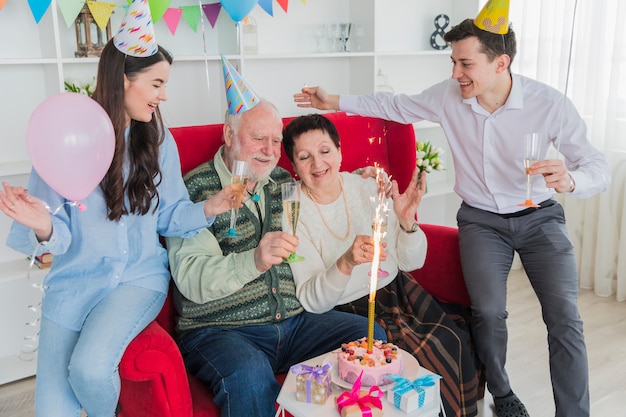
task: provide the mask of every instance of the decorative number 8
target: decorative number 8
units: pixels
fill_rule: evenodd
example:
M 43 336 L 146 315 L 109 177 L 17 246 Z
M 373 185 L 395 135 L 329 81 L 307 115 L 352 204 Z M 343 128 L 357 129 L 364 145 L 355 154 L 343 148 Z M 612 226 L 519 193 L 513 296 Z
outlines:
M 430 39 L 431 47 L 438 50 L 442 50 L 447 48 L 448 46 L 443 37 L 445 33 L 444 29 L 448 26 L 450 21 L 448 16 L 444 14 L 439 14 L 441 15 L 436 16 L 434 20 L 434 24 L 437 31 L 433 32 Z M 439 23 L 440 19 L 444 19 L 444 25 L 440 27 Z M 442 45 L 437 42 L 437 37 L 441 38 Z

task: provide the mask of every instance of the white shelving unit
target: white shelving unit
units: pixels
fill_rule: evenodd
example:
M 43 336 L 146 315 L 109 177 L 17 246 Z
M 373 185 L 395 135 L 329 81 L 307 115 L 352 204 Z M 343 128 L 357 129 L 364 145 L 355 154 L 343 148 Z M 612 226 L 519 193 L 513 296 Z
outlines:
M 250 14 L 257 22 L 258 54 L 250 55 L 240 53 L 238 46 L 238 30 L 225 11 L 221 12 L 214 29 L 203 15 L 195 33 L 182 18 L 174 36 L 163 21 L 155 23 L 156 37 L 159 43 L 171 52 L 175 59 L 168 85 L 169 100 L 160 106 L 167 126 L 193 125 L 222 122 L 226 108 L 220 54 L 225 54 L 260 96 L 274 102 L 285 117 L 310 112 L 294 105 L 292 95 L 304 85 L 322 85 L 329 91 L 344 94 L 362 94 L 375 90 L 377 72 L 381 69 L 396 92 L 414 93 L 450 76 L 449 50 L 440 51 L 430 48 L 430 35 L 435 31 L 434 18 L 441 13 L 448 15 L 452 25 L 475 15 L 484 0 L 311 0 L 305 4 L 291 0 L 287 14 L 275 2 L 273 18 L 257 5 Z M 6 40 L 0 49 L 0 124 L 0 181 L 26 185 L 31 166 L 26 150 L 25 135 L 30 114 L 47 97 L 64 91 L 64 80 L 91 82 L 97 71 L 98 58 L 75 58 L 76 43 L 74 26 L 68 28 L 54 0 L 40 22 L 36 25 L 26 1 L 9 1 L 0 12 L 0 38 Z M 452 161 L 447 159 L 448 170 L 431 176 L 429 192 L 420 209 L 420 221 L 454 225 L 454 213 L 459 204 L 451 193 L 453 180 Z M 349 52 L 319 51 L 315 30 L 317 24 L 349 22 L 363 26 L 363 37 L 357 42 L 352 36 L 348 44 Z M 3 245 L 10 226 L 8 218 L 0 215 L 0 270 L 4 271 L 14 262 L 23 262 L 24 256 Z M 447 150 L 446 141 L 438 125 L 420 123 L 416 125 L 418 137 L 430 140 Z M 0 276 L 0 294 L 7 295 L 17 291 L 7 283 L 26 277 L 20 271 Z M 122 6 L 127 0 L 109 0 L 118 4 L 112 17 L 113 34 L 118 29 L 124 13 Z M 12 341 L 4 336 L 0 342 L 0 383 L 6 381 L 2 353 Z M 198 5 L 197 0 L 172 0 L 170 7 Z

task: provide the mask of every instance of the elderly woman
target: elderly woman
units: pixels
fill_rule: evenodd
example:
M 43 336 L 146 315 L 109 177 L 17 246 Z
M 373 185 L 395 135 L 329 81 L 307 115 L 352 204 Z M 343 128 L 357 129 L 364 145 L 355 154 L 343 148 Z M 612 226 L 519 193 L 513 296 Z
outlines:
M 297 296 L 304 308 L 311 312 L 322 313 L 334 308 L 367 316 L 367 309 L 371 268 L 375 249 L 372 235 L 373 197 L 377 196 L 378 186 L 376 180 L 340 171 L 341 156 L 339 135 L 333 124 L 322 115 L 312 114 L 294 119 L 282 132 L 285 151 L 301 181 L 300 217 L 297 232 L 299 238 L 298 255 L 304 256 L 304 261 L 291 264 L 295 279 Z M 387 331 L 387 339 L 412 354 L 422 366 L 442 376 L 441 391 L 447 416 L 473 416 L 477 414 L 476 401 L 477 378 L 474 357 L 469 347 L 469 335 L 457 326 L 436 301 L 405 272 L 420 268 L 424 263 L 427 245 L 426 238 L 415 220 L 418 207 L 426 187 L 425 175 L 420 182 L 416 170 L 406 191 L 400 194 L 396 181 L 392 181 L 392 199 L 387 199 L 388 215 L 386 232 L 380 258 L 380 271 L 387 272 L 378 274 L 376 300 L 376 321 Z

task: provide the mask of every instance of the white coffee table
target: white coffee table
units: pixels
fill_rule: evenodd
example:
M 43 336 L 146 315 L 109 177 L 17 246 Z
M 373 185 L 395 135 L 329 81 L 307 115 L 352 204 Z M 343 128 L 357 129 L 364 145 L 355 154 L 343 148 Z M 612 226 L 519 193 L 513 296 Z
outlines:
M 277 400 L 279 406 L 275 417 L 286 417 L 286 411 L 295 417 L 316 417 L 321 416 L 328 417 L 339 416 L 335 402 L 335 397 L 348 390 L 331 383 L 331 393 L 328 399 L 324 405 L 302 402 L 296 400 L 296 374 L 289 372 L 283 384 Z M 409 414 L 395 407 L 384 398 L 381 398 L 383 413 L 384 417 L 405 417 L 409 416 L 416 417 L 436 417 L 439 413 L 439 405 L 436 407 L 429 407 L 428 410 L 420 410 Z M 303 364 L 313 366 L 318 365 L 322 365 L 323 359 L 329 354 L 324 354 L 303 362 Z M 416 376 L 405 375 L 408 379 L 412 379 L 430 374 L 431 372 L 420 366 Z

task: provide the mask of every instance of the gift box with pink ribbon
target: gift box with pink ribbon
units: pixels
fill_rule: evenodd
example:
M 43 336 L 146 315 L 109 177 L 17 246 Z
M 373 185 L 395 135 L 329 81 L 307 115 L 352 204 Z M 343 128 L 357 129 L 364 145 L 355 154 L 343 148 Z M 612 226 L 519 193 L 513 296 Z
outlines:
M 337 408 L 342 417 L 383 417 L 381 398 L 385 395 L 378 386 L 373 386 L 367 391 L 361 391 L 361 384 L 362 372 L 355 381 L 352 387 L 351 391 L 343 393 L 336 398 Z
M 386 376 L 397 384 L 387 392 L 387 401 L 391 403 L 396 407 L 408 413 L 418 410 L 423 411 L 415 416 L 429 416 L 432 410 L 434 416 L 438 415 L 440 404 L 440 382 L 441 376 L 428 372 L 427 374 L 412 381 L 396 374 Z
M 331 385 L 331 381 L 330 372 L 331 364 L 327 363 L 322 366 L 312 366 L 300 364 L 292 366 L 290 369 L 293 373 L 297 374 L 296 379 L 296 400 L 304 402 L 318 404 L 324 404 L 330 395 Z

